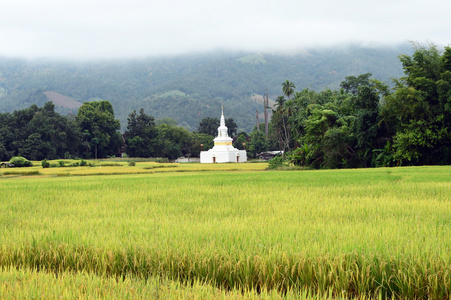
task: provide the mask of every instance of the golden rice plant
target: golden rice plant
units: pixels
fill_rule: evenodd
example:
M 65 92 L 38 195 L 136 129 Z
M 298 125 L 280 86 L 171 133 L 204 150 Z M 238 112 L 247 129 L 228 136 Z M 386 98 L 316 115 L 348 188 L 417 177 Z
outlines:
M 105 278 L 132 278 L 139 280 L 162 278 L 189 285 L 204 281 L 222 292 L 241 291 L 267 292 L 272 295 L 317 295 L 329 297 L 448 299 L 450 294 L 451 254 L 451 208 L 449 204 L 451 192 L 451 167 L 428 167 L 358 170 L 224 172 L 221 165 L 211 165 L 221 170 L 97 176 L 6 178 L 0 179 L 0 217 L 4 226 L 0 241 L 0 265 L 6 268 L 12 266 L 33 270 L 44 270 L 63 274 L 84 272 Z

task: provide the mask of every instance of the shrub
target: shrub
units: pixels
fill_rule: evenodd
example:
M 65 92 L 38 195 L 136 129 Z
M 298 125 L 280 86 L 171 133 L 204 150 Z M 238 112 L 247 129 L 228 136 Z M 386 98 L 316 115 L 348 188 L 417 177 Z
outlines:
M 45 159 L 43 160 L 42 160 L 41 164 L 43 168 L 49 168 L 50 167 L 50 163 Z
M 134 161 L 130 161 L 129 164 L 129 166 L 135 166 L 136 164 L 136 162 Z
M 58 161 L 59 167 L 65 167 L 65 162 L 63 161 Z
M 82 166 L 87 166 L 87 162 L 83 159 L 82 158 L 79 165 Z
M 271 169 L 276 169 L 282 167 L 284 162 L 283 163 L 283 158 L 281 156 L 277 156 L 275 157 L 269 161 L 268 168 Z
M 32 165 L 32 163 L 28 160 L 26 158 L 19 156 L 15 156 L 17 157 L 12 157 L 9 162 L 9 163 L 14 164 L 15 167 L 31 167 Z

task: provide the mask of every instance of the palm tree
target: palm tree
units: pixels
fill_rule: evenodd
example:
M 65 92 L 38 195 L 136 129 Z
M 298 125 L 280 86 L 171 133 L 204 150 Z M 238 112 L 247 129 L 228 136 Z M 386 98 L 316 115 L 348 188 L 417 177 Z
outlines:
M 295 87 L 294 83 L 289 81 L 290 80 L 286 80 L 283 84 L 282 82 L 282 90 L 285 96 L 289 99 L 290 99 L 291 95 L 293 95 Z
M 285 102 L 285 98 L 282 96 L 280 96 L 276 99 L 275 104 L 276 110 L 274 111 L 281 111 L 283 107 Z

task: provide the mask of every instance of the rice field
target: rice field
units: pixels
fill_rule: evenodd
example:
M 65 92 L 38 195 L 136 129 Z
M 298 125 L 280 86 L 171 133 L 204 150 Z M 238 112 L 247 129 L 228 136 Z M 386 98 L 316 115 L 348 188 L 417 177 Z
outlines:
M 147 174 L 167 172 L 193 172 L 216 171 L 259 171 L 267 169 L 267 163 L 263 162 L 240 164 L 226 163 L 228 164 L 211 164 L 189 163 L 167 163 L 145 162 L 136 162 L 134 166 L 129 166 L 129 162 L 123 161 L 110 161 L 98 160 L 86 161 L 92 166 L 69 166 L 80 161 L 70 160 L 57 160 L 48 162 L 56 167 L 46 168 L 41 168 L 41 162 L 37 161 L 32 162 L 34 167 L 22 168 L 18 168 L 0 169 L 0 175 L 9 176 L 19 176 L 23 175 L 27 176 L 34 175 L 63 176 L 77 176 L 100 175 L 119 175 L 142 174 Z M 64 163 L 65 167 L 57 167 L 60 162 Z
M 39 174 L 6 174 L 20 169 L 2 169 L 0 179 L 0 218 L 2 226 L 0 238 L 0 293 L 16 298 L 33 297 L 35 291 L 51 298 L 66 290 L 70 298 L 86 297 L 103 298 L 136 298 L 149 297 L 206 299 L 215 298 L 248 299 L 373 298 L 450 299 L 451 284 L 451 167 L 423 167 L 306 171 L 264 171 L 266 163 L 205 165 L 197 164 L 164 164 L 137 162 L 135 167 L 125 165 L 44 169 L 37 167 L 28 170 Z

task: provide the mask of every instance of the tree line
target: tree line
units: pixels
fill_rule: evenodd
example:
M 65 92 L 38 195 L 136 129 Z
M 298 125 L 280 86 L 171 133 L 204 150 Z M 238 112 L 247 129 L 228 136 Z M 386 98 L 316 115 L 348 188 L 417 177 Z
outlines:
M 376 79 L 369 73 L 356 76 L 348 76 L 340 85 L 340 90 L 333 91 L 328 89 L 318 92 L 307 89 L 297 92 L 293 83 L 288 80 L 282 84 L 283 96 L 278 97 L 276 103 L 271 122 L 271 133 L 267 140 L 269 144 L 286 151 L 285 161 L 299 166 L 317 168 L 348 168 L 405 165 L 428 165 L 451 164 L 451 47 L 445 47 L 443 53 L 433 45 L 428 46 L 414 45 L 414 52 L 412 56 L 404 55 L 399 56 L 405 75 L 394 81 L 395 85 L 393 89 Z
M 175 125 L 174 120 L 166 118 L 161 120 L 156 124 L 154 117 L 145 114 L 142 108 L 138 114 L 135 110 L 129 115 L 127 129 L 124 134 L 119 133 L 120 124 L 119 120 L 115 119 L 113 107 L 109 101 L 103 100 L 91 102 L 85 102 L 80 108 L 77 115 L 62 116 L 55 111 L 54 103 L 48 102 L 42 107 L 33 104 L 29 108 L 17 110 L 12 113 L 6 113 L 0 114 L 0 160 L 6 161 L 15 156 L 22 156 L 31 160 L 83 158 L 90 159 L 105 158 L 118 156 L 125 152 L 132 157 L 162 157 L 173 159 L 182 156 L 199 156 L 200 150 L 207 150 L 213 146 L 213 138 L 202 125 L 199 132 L 190 132 L 186 129 Z M 234 123 L 233 118 L 227 121 Z

